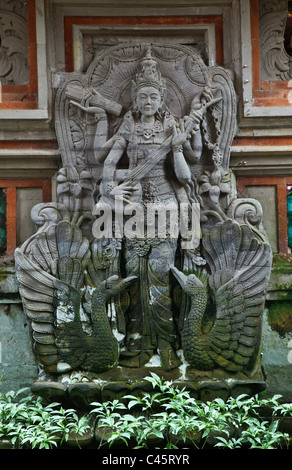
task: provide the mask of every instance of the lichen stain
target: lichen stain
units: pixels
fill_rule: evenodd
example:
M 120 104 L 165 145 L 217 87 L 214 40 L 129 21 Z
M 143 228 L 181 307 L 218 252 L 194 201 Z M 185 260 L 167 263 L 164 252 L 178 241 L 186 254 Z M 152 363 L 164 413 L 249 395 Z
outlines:
M 292 332 L 292 302 L 285 302 L 281 303 L 277 302 L 277 303 L 271 305 L 269 309 L 268 317 L 268 321 L 272 329 L 273 330 L 278 332 L 280 336 L 285 336 L 287 333 Z

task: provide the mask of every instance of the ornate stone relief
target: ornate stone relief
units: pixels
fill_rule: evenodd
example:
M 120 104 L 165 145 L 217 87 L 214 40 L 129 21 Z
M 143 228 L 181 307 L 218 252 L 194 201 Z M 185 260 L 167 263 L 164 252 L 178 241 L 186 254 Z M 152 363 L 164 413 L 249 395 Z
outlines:
M 247 380 L 262 379 L 258 366 L 262 315 L 271 266 L 271 249 L 261 224 L 261 206 L 253 199 L 237 199 L 229 163 L 230 147 L 235 130 L 236 99 L 230 74 L 221 67 L 207 67 L 195 50 L 179 45 L 156 43 L 114 46 L 96 57 L 85 74 L 69 73 L 60 86 L 56 98 L 55 123 L 63 164 L 57 179 L 58 203 L 36 205 L 31 214 L 39 230 L 15 254 L 18 278 L 24 307 L 31 324 L 34 351 L 41 369 L 51 380 L 62 382 L 67 374 L 80 374 L 91 379 L 136 381 L 152 369 L 178 380 L 183 379 L 192 382 L 202 374 L 215 378 L 243 377 Z M 169 211 L 170 217 L 159 219 L 149 217 L 148 207 Z M 183 215 L 187 215 L 187 225 L 182 223 Z
M 75 37 L 75 44 L 79 42 L 79 48 L 83 50 L 79 55 L 82 61 L 82 70 L 86 70 L 97 54 L 99 55 L 107 49 L 120 44 L 124 44 L 145 42 L 151 33 L 151 43 L 161 42 L 161 28 L 158 26 L 150 26 L 139 27 L 139 37 L 137 32 L 128 27 L 124 27 L 116 28 L 115 35 L 110 27 L 107 31 L 106 26 L 96 26 L 94 31 L 91 25 L 89 33 L 85 28 L 81 26 L 77 29 Z M 164 31 L 164 42 L 187 45 L 190 48 L 194 48 L 203 57 L 205 62 L 210 64 L 215 61 L 215 29 L 208 25 L 181 25 L 178 27 L 169 27 L 167 34 Z M 77 49 L 74 55 L 78 55 Z
M 25 1 L 6 1 L 2 0 L 0 3 L 0 79 L 2 85 L 23 85 L 28 83 L 29 79 L 28 56 L 27 24 L 26 13 Z
M 260 0 L 260 35 L 262 78 L 264 80 L 289 80 L 292 76 L 292 59 L 287 53 L 284 46 L 284 35 L 288 12 L 288 0 L 283 0 L 279 1 L 277 0 L 272 1 L 268 0 Z

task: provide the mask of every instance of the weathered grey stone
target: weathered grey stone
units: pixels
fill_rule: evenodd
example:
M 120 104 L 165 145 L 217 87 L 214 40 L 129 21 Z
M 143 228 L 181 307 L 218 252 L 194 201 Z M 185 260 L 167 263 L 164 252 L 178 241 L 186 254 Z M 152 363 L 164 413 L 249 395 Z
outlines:
M 2 393 L 8 392 L 12 389 L 16 391 L 24 387 L 29 387 L 36 379 L 38 374 L 37 363 L 32 350 L 31 341 L 28 323 L 20 304 L 11 303 L 9 306 L 9 312 L 5 313 L 4 309 L 6 304 L 0 304 L 0 375 L 1 379 L 0 384 L 0 389 Z M 2 296 L 1 300 L 5 300 Z
M 258 365 L 263 307 L 271 268 L 271 249 L 262 225 L 262 207 L 255 199 L 238 199 L 229 169 L 230 149 L 236 125 L 236 98 L 230 74 L 221 67 L 206 65 L 196 50 L 171 43 L 140 44 L 136 43 L 113 46 L 95 57 L 85 74 L 75 73 L 62 76 L 56 96 L 55 124 L 63 165 L 57 176 L 57 203 L 38 204 L 31 213 L 38 230 L 15 253 L 18 281 L 23 302 L 32 330 L 36 357 L 48 379 L 60 383 L 70 383 L 76 372 L 90 380 L 103 378 L 109 383 L 101 388 L 102 399 L 121 395 L 130 388 L 129 382 L 123 382 L 123 370 L 135 380 L 141 380 L 141 375 L 156 367 L 160 374 L 170 374 L 183 380 L 200 381 L 198 371 L 206 372 L 217 384 L 207 393 L 228 392 L 217 377 L 244 377 L 249 385 L 262 379 Z M 150 219 L 148 209 L 153 206 L 171 211 L 171 219 Z M 191 231 L 182 221 L 184 209 L 191 220 Z M 69 390 L 78 401 L 78 386 Z M 97 391 L 89 386 L 86 393 Z M 135 206 L 136 217 L 130 217 Z
M 38 381 L 31 385 L 31 393 L 41 396 L 46 399 L 52 402 L 63 403 L 67 400 L 67 387 L 62 384 L 55 382 Z

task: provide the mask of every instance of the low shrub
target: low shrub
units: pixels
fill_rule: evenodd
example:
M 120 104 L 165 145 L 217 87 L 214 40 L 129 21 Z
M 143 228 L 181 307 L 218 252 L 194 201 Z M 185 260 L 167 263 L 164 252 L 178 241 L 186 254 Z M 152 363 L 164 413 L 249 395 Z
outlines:
M 193 448 L 203 448 L 207 446 L 232 449 L 239 448 L 264 449 L 288 448 L 290 441 L 289 434 L 280 431 L 279 426 L 283 418 L 292 417 L 292 404 L 280 404 L 281 394 L 270 397 L 264 395 L 251 397 L 243 394 L 235 398 L 230 397 L 227 401 L 217 398 L 206 403 L 193 398 L 188 391 L 174 386 L 172 382 L 165 381 L 153 373 L 145 379 L 152 382 L 154 393 L 144 393 L 140 396 L 128 395 L 124 397 L 128 402 L 123 403 L 116 400 L 103 403 L 92 403 L 93 409 L 91 413 L 95 414 L 98 421 L 98 428 L 105 430 L 100 436 L 99 446 L 105 445 L 110 447 L 115 444 L 122 445 L 133 448 L 146 448 L 150 446 L 167 449 L 184 447 Z
M 4 441 L 8 439 L 15 448 L 50 449 L 61 446 L 74 433 L 82 435 L 88 428 L 88 421 L 86 417 L 79 417 L 77 413 L 74 409 L 65 409 L 58 403 L 52 403 L 48 404 L 40 397 L 36 397 L 27 393 L 29 389 L 22 389 L 17 392 L 12 391 L 5 394 L 0 393 L 0 440 Z
M 95 433 L 95 439 L 91 447 L 99 448 L 126 447 L 136 449 L 150 448 L 165 449 L 214 447 L 215 448 L 284 449 L 290 446 L 290 434 L 281 430 L 281 422 L 292 421 L 292 403 L 280 403 L 281 395 L 270 396 L 262 394 L 251 397 L 245 394 L 223 401 L 220 397 L 206 403 L 192 397 L 188 390 L 177 387 L 171 382 L 163 380 L 152 372 L 145 380 L 151 382 L 153 387 L 152 393 L 143 392 L 137 395 L 125 395 L 121 401 L 117 400 L 91 403 L 92 408 L 87 415 L 79 416 L 77 410 L 64 408 L 58 403 L 47 404 L 43 398 L 27 394 L 23 396 L 27 389 L 0 394 L 0 441 L 7 440 L 16 448 L 48 449 L 64 447 L 70 438 L 75 435 L 78 446 L 78 438 L 88 432 Z

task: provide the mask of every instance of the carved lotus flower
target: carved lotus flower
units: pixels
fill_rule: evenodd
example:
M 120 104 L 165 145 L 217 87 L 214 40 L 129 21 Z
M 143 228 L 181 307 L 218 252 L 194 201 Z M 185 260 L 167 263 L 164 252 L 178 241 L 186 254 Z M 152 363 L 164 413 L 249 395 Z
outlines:
M 215 168 L 212 172 L 206 170 L 203 175 L 198 178 L 198 182 L 200 185 L 199 194 L 207 193 L 208 191 L 211 201 L 217 204 L 219 203 L 220 194 L 226 195 L 226 194 L 230 193 L 229 177 L 228 173 L 224 173 L 221 169 L 215 167 Z
M 67 194 L 75 198 L 80 198 L 82 195 L 82 190 L 85 189 L 92 190 L 91 175 L 89 171 L 83 171 L 79 174 L 75 167 L 70 165 L 65 168 L 60 169 L 57 179 L 58 186 L 57 191 L 58 196 L 62 195 Z

